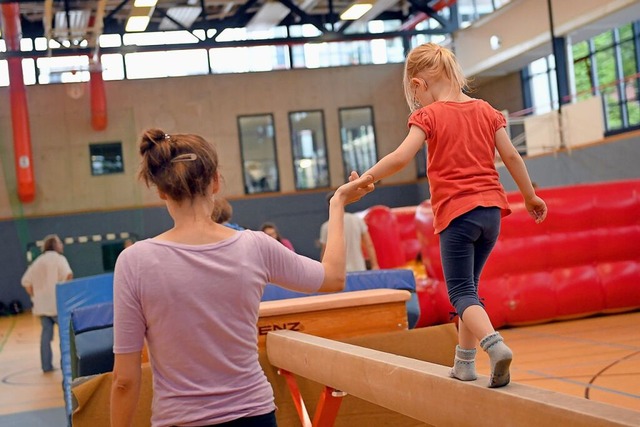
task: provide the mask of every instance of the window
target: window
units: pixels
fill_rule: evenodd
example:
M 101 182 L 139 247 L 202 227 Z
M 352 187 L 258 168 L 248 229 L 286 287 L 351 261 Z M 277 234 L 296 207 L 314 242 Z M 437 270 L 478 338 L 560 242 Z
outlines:
M 110 48 L 122 47 L 124 51 L 101 54 L 101 60 L 104 80 L 142 79 L 222 73 L 234 73 L 255 72 L 297 68 L 313 68 L 362 64 L 399 63 L 404 62 L 404 46 L 402 37 L 322 43 L 317 39 L 323 34 L 312 24 L 295 24 L 288 26 L 280 26 L 267 30 L 249 30 L 243 27 L 226 29 L 218 35 L 215 29 L 184 31 L 163 31 L 120 34 L 102 34 L 99 39 L 99 47 Z M 22 60 L 25 84 L 73 83 L 89 81 L 88 56 L 58 55 L 51 56 L 35 55 L 37 61 L 31 58 Z M 22 38 L 21 51 L 57 49 L 63 46 L 57 41 L 39 37 L 34 39 Z M 368 31 L 389 33 L 396 31 L 400 20 L 377 20 L 367 23 Z M 274 39 L 273 44 L 251 46 L 213 47 L 210 41 L 214 38 L 223 45 L 236 42 Z M 7 64 L 3 58 L 0 62 L 0 86 L 9 86 Z M 309 43 L 288 45 L 282 41 L 287 37 L 309 38 Z M 6 43 L 0 38 L 0 52 L 6 51 Z M 132 46 L 143 46 L 151 49 L 128 49 Z M 433 35 L 433 41 L 440 40 L 445 36 Z M 178 49 L 175 45 L 185 45 L 185 49 Z M 202 47 L 198 42 L 208 42 Z
M 252 194 L 279 191 L 279 182 L 275 140 L 274 124 L 272 113 L 263 115 L 239 116 L 238 122 L 244 174 L 245 194 Z
M 347 181 L 352 170 L 361 173 L 373 166 L 377 160 L 375 136 L 373 117 L 373 111 L 371 107 L 359 107 L 355 108 L 344 108 L 339 110 L 340 128 L 345 177 Z
M 457 0 L 457 6 L 461 29 L 469 26 L 474 22 L 486 15 L 490 14 L 501 7 L 505 4 L 509 3 L 509 0 Z
M 524 75 L 525 84 L 528 84 L 531 92 L 531 106 L 536 114 L 541 114 L 549 112 L 558 108 L 558 100 L 554 56 L 550 55 L 539 59 L 530 63 Z
M 329 187 L 329 178 L 323 111 L 301 111 L 289 113 L 289 117 L 292 147 L 294 173 L 296 189 L 300 190 Z
M 636 21 L 602 33 L 588 40 L 579 42 L 572 46 L 575 91 L 579 100 L 587 98 L 593 94 L 602 96 L 606 130 L 610 132 L 617 132 L 638 127 L 640 123 L 639 81 L 637 77 L 640 51 L 637 39 L 640 34 L 640 23 Z
M 89 58 L 86 56 L 76 56 L 74 57 L 68 56 L 66 57 L 56 57 L 38 58 L 36 62 L 38 70 L 38 75 L 39 83 L 43 84 L 58 83 L 83 82 L 89 81 Z
M 89 145 L 90 153 L 90 160 L 91 174 L 95 176 L 111 174 L 124 172 L 124 168 L 122 152 L 122 142 L 112 142 L 110 143 L 98 143 Z
M 142 52 L 126 54 L 124 57 L 128 79 L 139 79 L 195 75 L 203 75 L 209 73 L 209 64 L 206 50 L 202 49 L 193 49 L 191 50 L 181 50 L 158 52 Z
M 588 41 L 583 41 L 573 46 L 574 70 L 574 77 L 576 97 L 578 101 L 587 99 L 593 96 L 594 80 L 595 76 L 592 75 L 591 57 L 590 54 L 591 50 Z

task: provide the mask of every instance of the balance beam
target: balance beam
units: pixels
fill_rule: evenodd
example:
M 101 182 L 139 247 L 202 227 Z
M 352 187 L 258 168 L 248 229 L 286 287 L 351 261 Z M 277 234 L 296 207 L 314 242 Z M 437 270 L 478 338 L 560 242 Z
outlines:
M 282 330 L 268 333 L 266 343 L 267 354 L 271 364 L 280 369 L 347 393 L 351 395 L 434 426 L 481 427 L 485 426 L 508 425 L 512 427 L 549 426 L 578 427 L 640 426 L 640 412 L 516 383 L 497 389 L 487 389 L 488 377 L 480 375 L 477 381 L 463 382 L 449 377 L 449 367 L 443 366 L 339 342 L 298 332 Z

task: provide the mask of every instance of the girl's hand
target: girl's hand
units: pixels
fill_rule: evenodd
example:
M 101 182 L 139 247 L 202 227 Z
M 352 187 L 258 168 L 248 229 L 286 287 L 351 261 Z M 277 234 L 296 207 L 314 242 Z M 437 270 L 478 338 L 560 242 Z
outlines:
M 539 196 L 535 196 L 526 202 L 525 200 L 525 206 L 527 210 L 537 224 L 541 223 L 546 218 L 547 214 L 547 207 L 545 202 Z
M 339 201 L 345 205 L 358 201 L 367 194 L 374 190 L 373 178 L 371 175 L 367 175 L 360 177 L 356 172 L 352 172 L 349 178 L 349 182 L 342 185 L 337 189 L 332 198 L 332 202 L 335 200 Z

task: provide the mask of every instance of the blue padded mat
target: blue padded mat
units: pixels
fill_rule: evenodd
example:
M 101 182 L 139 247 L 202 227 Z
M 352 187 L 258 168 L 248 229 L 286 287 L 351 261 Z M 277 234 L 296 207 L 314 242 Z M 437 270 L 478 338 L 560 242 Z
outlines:
M 100 329 L 114 325 L 113 324 L 113 302 L 105 302 L 107 303 L 94 304 L 84 307 L 75 308 L 71 314 L 71 320 L 74 332 L 77 334 L 96 329 Z
M 79 377 L 94 375 L 113 371 L 114 360 L 113 347 L 113 327 L 105 327 L 107 328 L 88 330 L 75 336 L 77 378 Z
M 63 378 L 63 387 L 65 402 L 65 409 L 70 418 L 72 411 L 71 376 L 70 330 L 71 313 L 74 309 L 100 303 L 109 302 L 113 302 L 113 273 L 106 274 L 76 279 L 63 283 L 57 285 L 56 292 L 59 328 L 61 357 L 62 361 L 61 366 Z

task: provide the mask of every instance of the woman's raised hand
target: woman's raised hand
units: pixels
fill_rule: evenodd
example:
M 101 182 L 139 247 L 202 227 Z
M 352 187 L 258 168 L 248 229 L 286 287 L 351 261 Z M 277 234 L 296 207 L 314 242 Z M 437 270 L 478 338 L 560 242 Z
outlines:
M 332 199 L 338 197 L 338 199 L 345 205 L 358 201 L 367 194 L 374 190 L 375 188 L 373 181 L 373 177 L 371 175 L 367 175 L 360 177 L 356 172 L 352 172 L 349 178 L 349 182 L 342 185 L 337 189 Z

